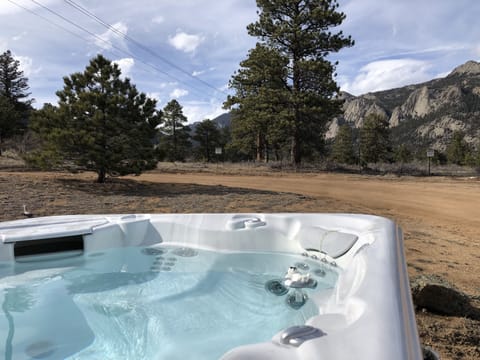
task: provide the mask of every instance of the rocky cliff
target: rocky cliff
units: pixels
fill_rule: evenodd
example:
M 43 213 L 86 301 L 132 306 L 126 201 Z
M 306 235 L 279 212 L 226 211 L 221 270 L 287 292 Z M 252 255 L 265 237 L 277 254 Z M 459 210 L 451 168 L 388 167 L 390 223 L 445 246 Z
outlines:
M 343 116 L 333 120 L 329 126 L 326 138 L 334 138 L 340 125 L 347 124 L 355 128 L 361 127 L 366 116 L 372 113 L 378 113 L 387 117 L 393 132 L 392 140 L 396 143 L 404 143 L 424 147 L 429 147 L 443 151 L 450 140 L 454 131 L 460 130 L 466 134 L 465 140 L 475 146 L 480 146 L 480 62 L 470 61 L 453 70 L 448 76 L 420 84 L 357 96 L 345 93 L 343 95 L 345 100 Z

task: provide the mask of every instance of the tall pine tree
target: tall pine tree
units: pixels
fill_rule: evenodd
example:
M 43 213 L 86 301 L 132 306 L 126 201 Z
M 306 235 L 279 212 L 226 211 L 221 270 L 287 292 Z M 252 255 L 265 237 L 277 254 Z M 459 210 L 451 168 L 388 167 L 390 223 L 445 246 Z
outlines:
M 25 128 L 33 99 L 27 99 L 30 95 L 28 81 L 20 67 L 20 62 L 14 58 L 9 49 L 0 55 L 0 157 L 2 153 L 2 141 L 10 137 Z
M 221 134 L 216 123 L 210 119 L 206 119 L 198 124 L 197 124 L 193 138 L 193 140 L 198 141 L 198 154 L 200 158 L 207 162 L 211 162 L 214 157 L 215 152 L 215 148 L 221 146 Z
M 289 60 L 280 55 L 275 51 L 257 43 L 257 46 L 249 52 L 248 58 L 240 63 L 241 68 L 232 78 L 229 86 L 237 90 L 235 96 L 229 96 L 224 106 L 232 111 L 232 125 L 233 145 L 241 152 L 248 154 L 253 150 L 257 161 L 268 160 L 268 147 L 278 140 L 275 136 L 286 124 L 282 121 L 282 114 L 284 103 L 288 101 L 288 94 L 285 88 L 285 84 L 287 80 L 287 73 L 286 68 Z
M 343 125 L 339 127 L 338 132 L 334 140 L 332 152 L 332 156 L 334 160 L 340 163 L 345 164 L 354 164 L 356 159 L 354 147 L 353 136 L 352 128 L 348 125 Z
M 337 52 L 344 47 L 352 46 L 353 42 L 350 37 L 345 37 L 341 31 L 333 33 L 328 30 L 337 27 L 344 21 L 346 15 L 337 11 L 338 5 L 335 0 L 257 0 L 259 20 L 247 27 L 249 34 L 259 38 L 262 45 L 275 52 L 281 57 L 287 59 L 286 71 L 287 77 L 281 97 L 288 95 L 279 116 L 288 130 L 290 147 L 291 160 L 294 165 L 300 165 L 303 156 L 307 155 L 323 140 L 326 122 L 341 111 L 342 102 L 336 98 L 339 90 L 334 80 L 335 66 L 326 58 L 330 53 Z
M 184 114 L 182 106 L 174 99 L 169 102 L 163 109 L 163 114 L 162 123 L 159 127 L 160 135 L 160 151 L 164 154 L 166 159 L 170 161 L 184 161 L 191 146 L 190 137 L 190 129 L 186 124 L 188 120 Z
M 365 165 L 369 163 L 375 163 L 390 160 L 392 151 L 390 144 L 390 132 L 388 120 L 382 114 L 369 114 L 366 118 L 360 132 L 360 156 L 361 162 Z
M 59 98 L 59 108 L 47 105 L 32 120 L 32 129 L 40 135 L 44 144 L 41 152 L 35 157 L 50 165 L 60 162 L 72 163 L 83 169 L 95 171 L 98 175 L 97 182 L 104 182 L 107 175 L 139 174 L 144 170 L 153 168 L 156 164 L 156 160 L 153 141 L 158 123 L 158 115 L 156 109 L 156 101 L 139 92 L 128 78 L 122 79 L 120 70 L 118 66 L 100 55 L 92 59 L 83 73 L 76 73 L 64 78 L 64 88 L 56 93 Z

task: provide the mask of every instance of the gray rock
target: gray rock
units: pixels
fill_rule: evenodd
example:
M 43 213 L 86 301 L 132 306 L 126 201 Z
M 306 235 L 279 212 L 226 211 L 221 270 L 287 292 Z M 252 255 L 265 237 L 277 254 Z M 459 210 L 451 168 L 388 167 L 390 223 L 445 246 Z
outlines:
M 453 316 L 466 317 L 477 320 L 480 319 L 480 310 L 472 306 L 469 297 L 440 277 L 435 275 L 421 275 L 411 280 L 411 288 L 413 301 L 416 307 L 421 309 L 425 309 L 430 312 L 442 315 Z
M 423 360 L 439 360 L 440 358 L 440 357 L 434 350 L 429 347 L 425 346 L 422 346 L 423 358 Z

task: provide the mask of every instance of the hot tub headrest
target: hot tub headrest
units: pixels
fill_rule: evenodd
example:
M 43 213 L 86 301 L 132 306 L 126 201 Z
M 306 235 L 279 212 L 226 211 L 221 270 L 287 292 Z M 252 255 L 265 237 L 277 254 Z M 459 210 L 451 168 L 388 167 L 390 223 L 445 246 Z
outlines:
M 325 253 L 334 258 L 340 257 L 348 252 L 353 246 L 358 239 L 358 236 L 350 233 L 333 230 L 329 230 L 318 227 L 308 227 L 300 229 L 300 230 L 296 237 L 303 248 L 307 250 L 313 250 Z

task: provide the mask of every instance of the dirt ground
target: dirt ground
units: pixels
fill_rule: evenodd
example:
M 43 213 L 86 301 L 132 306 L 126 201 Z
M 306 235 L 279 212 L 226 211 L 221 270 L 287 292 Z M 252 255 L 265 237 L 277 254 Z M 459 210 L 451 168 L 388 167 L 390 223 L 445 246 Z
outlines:
M 277 212 L 338 212 L 376 214 L 396 220 L 404 230 L 406 255 L 410 277 L 420 274 L 435 274 L 441 276 L 471 297 L 474 306 L 480 307 L 480 299 L 480 178 L 455 178 L 436 177 L 422 178 L 387 176 L 367 176 L 325 173 L 286 173 L 254 168 L 233 169 L 220 165 L 200 169 L 190 166 L 165 166 L 137 177 L 112 178 L 107 184 L 94 184 L 95 175 L 87 173 L 74 174 L 0 171 L 0 221 L 22 218 L 23 203 L 36 216 L 68 214 L 103 213 Z M 480 359 L 480 322 L 471 319 L 434 315 L 418 309 L 417 322 L 422 342 L 436 350 L 443 359 Z

